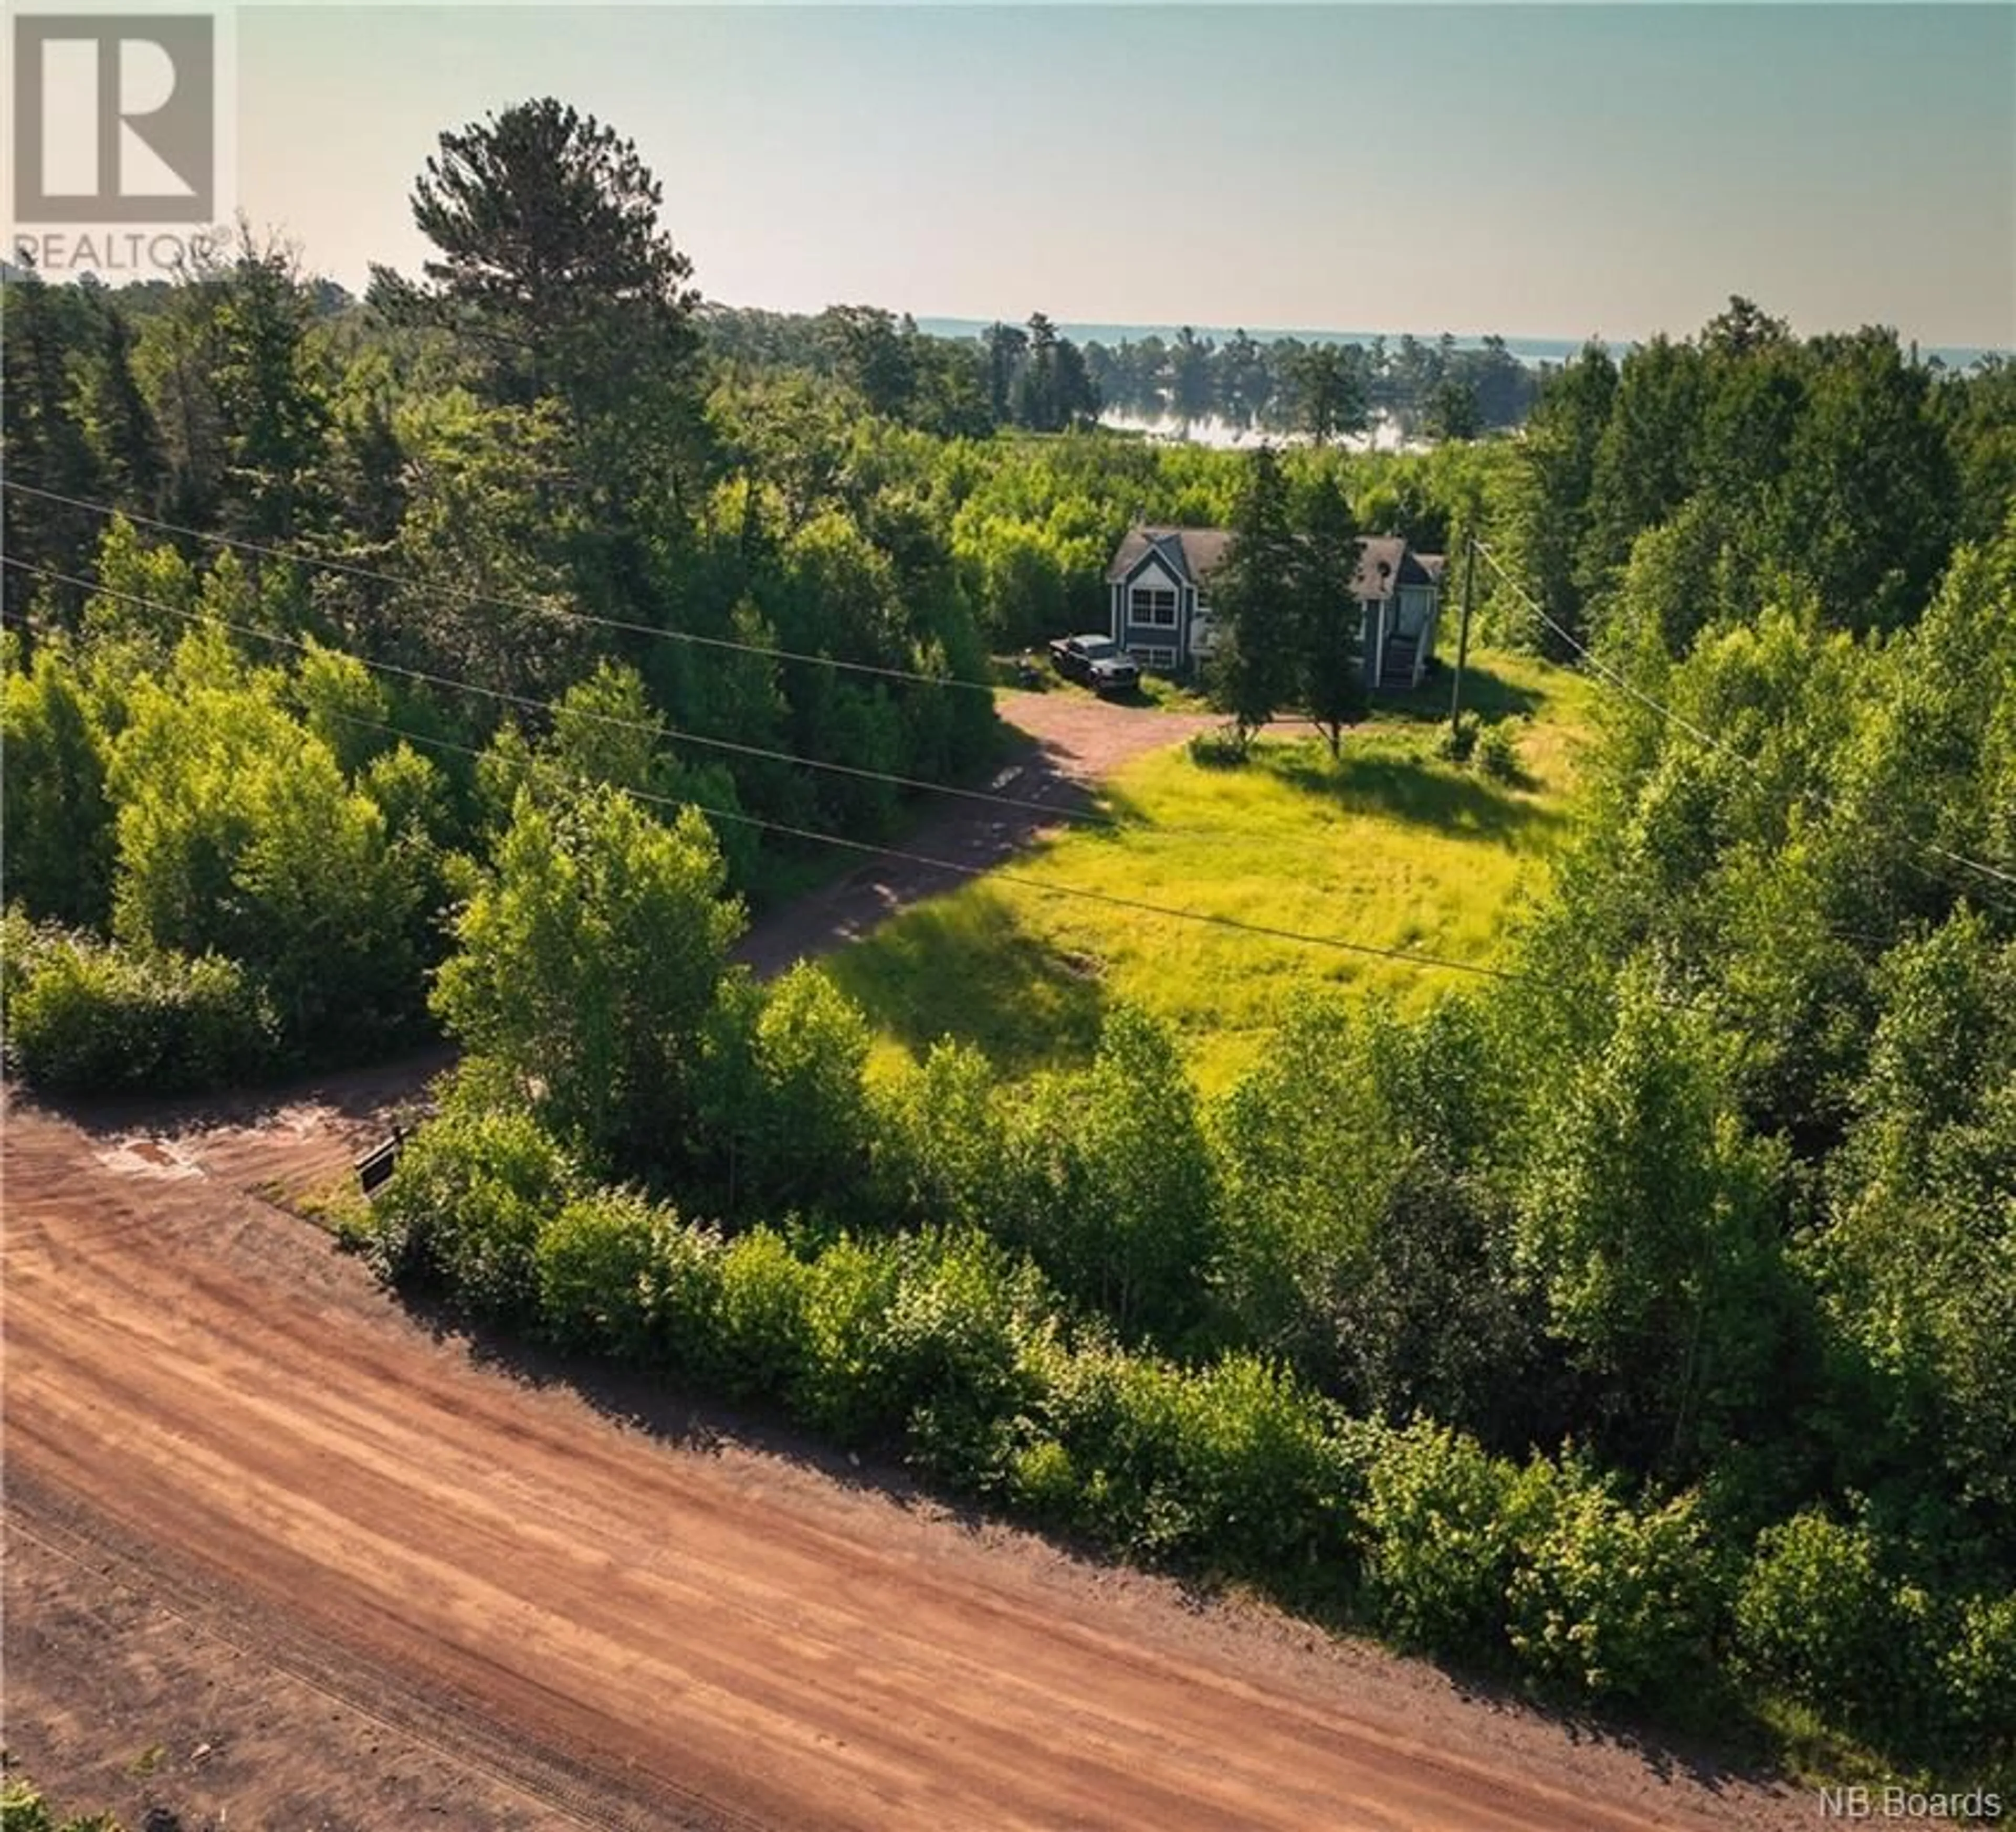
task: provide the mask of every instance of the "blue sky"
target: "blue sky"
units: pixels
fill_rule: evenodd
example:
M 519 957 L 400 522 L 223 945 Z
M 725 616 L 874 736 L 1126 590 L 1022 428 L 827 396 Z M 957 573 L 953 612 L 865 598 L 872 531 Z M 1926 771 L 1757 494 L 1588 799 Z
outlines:
M 664 183 L 666 221 L 711 297 L 793 311 L 858 300 L 933 316 L 1022 316 L 1039 307 L 1060 321 L 1382 328 L 1629 338 L 1694 329 L 1737 291 L 1809 331 L 1879 321 L 1931 344 L 2016 345 L 2016 9 L 2007 6 L 1642 5 L 603 7 L 548 5 L 501 9 L 245 6 L 238 12 L 239 196 L 255 222 L 284 227 L 314 267 L 355 285 L 373 258 L 413 269 L 424 255 L 405 199 L 437 132 L 533 94 L 555 93 L 629 134 Z

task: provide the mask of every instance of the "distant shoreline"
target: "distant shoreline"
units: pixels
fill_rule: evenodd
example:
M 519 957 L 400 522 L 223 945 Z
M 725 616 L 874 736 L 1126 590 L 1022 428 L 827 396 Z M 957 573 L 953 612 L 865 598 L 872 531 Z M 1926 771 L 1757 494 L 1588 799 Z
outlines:
M 1382 337 L 1390 347 L 1409 334 L 1424 344 L 1438 343 L 1442 333 L 1293 329 L 1247 326 L 1247 334 L 1263 344 L 1288 337 L 1313 344 L 1368 344 Z M 1080 344 L 1096 341 L 1109 347 L 1154 336 L 1172 340 L 1183 326 L 1171 324 L 1147 325 L 1105 324 L 1057 321 L 1057 332 Z M 1589 339 L 1505 336 L 1501 339 L 1508 353 L 1530 366 L 1564 362 L 1583 347 Z M 1937 358 L 1950 369 L 1965 369 L 1982 357 L 2016 358 L 2016 350 L 1990 347 L 1919 345 L 1921 359 Z M 961 318 L 919 316 L 915 320 L 920 331 L 937 337 L 959 339 L 980 335 L 992 321 Z M 1222 342 L 1237 333 L 1237 327 L 1191 326 L 1197 336 Z M 1473 350 L 1483 347 L 1486 333 L 1456 333 L 1453 342 L 1458 349 Z M 1613 351 L 1622 351 L 1647 339 L 1603 339 Z

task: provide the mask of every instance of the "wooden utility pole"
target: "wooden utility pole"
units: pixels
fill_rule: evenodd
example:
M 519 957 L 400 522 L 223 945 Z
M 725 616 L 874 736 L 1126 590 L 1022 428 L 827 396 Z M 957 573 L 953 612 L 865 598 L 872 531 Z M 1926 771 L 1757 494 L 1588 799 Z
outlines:
M 1450 718 L 1452 742 L 1456 741 L 1461 707 L 1461 694 L 1473 606 L 1476 545 L 1474 531 L 1467 535 L 1463 588 L 1458 653 L 1454 673 Z

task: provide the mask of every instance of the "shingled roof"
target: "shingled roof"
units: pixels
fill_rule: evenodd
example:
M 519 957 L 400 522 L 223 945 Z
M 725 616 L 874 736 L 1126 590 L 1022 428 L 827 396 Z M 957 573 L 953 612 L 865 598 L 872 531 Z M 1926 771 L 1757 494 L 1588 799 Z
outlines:
M 1442 556 L 1415 553 L 1402 536 L 1361 537 L 1359 559 L 1352 586 L 1353 595 L 1361 599 L 1383 599 L 1400 585 L 1421 586 L 1438 585 L 1445 564 Z
M 1106 575 L 1108 583 L 1122 583 L 1151 550 L 1182 581 L 1202 585 L 1221 563 L 1233 538 L 1229 531 L 1216 528 L 1177 528 L 1136 526 L 1125 535 Z
M 1123 584 L 1152 552 L 1182 581 L 1203 586 L 1223 561 L 1233 538 L 1231 531 L 1221 528 L 1158 527 L 1137 525 L 1125 536 L 1105 576 L 1109 584 Z M 1353 595 L 1361 599 L 1387 597 L 1399 585 L 1429 585 L 1440 583 L 1445 563 L 1442 556 L 1416 554 L 1402 536 L 1361 537 L 1359 562 L 1352 586 Z

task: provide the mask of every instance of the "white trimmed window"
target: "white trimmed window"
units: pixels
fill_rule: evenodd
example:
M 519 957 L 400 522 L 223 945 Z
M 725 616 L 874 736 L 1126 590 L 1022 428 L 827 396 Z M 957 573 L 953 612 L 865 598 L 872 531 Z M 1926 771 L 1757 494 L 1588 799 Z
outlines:
M 1131 592 L 1129 622 L 1136 626 L 1174 628 L 1177 621 L 1176 593 L 1174 589 L 1136 586 Z
M 1134 645 L 1130 647 L 1129 653 L 1139 664 L 1144 668 L 1168 670 L 1174 668 L 1176 663 L 1176 650 L 1170 646 Z

